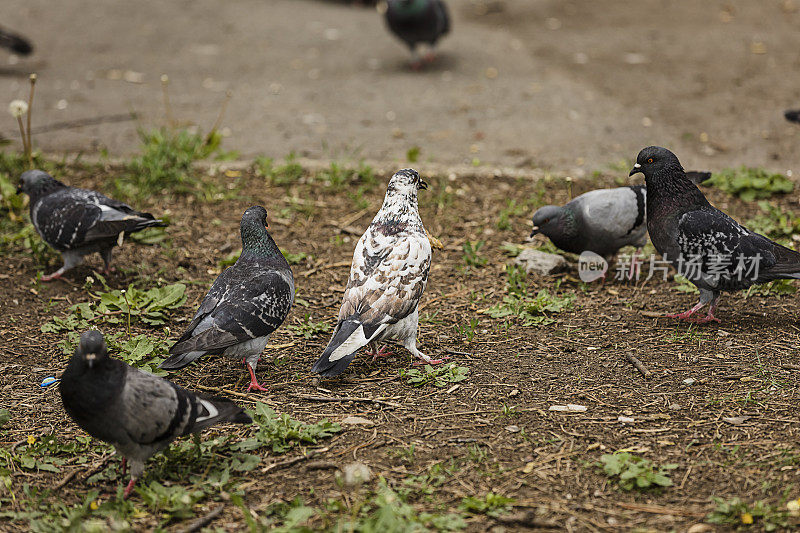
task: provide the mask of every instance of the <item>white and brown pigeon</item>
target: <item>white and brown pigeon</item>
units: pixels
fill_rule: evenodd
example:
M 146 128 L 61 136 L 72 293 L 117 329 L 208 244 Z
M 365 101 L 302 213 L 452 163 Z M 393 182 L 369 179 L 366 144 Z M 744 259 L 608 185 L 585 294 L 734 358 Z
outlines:
M 800 279 L 800 254 L 744 227 L 727 215 L 710 204 L 703 194 L 687 176 L 675 154 L 663 147 L 651 146 L 641 150 L 630 174 L 644 173 L 647 189 L 647 225 L 651 241 L 660 254 L 700 290 L 700 301 L 688 311 L 667 316 L 699 323 L 718 320 L 714 315 L 721 291 L 731 292 L 777 279 Z M 692 316 L 706 304 L 710 305 L 708 314 L 700 319 Z
M 67 186 L 42 170 L 30 170 L 22 173 L 17 191 L 27 194 L 30 199 L 30 216 L 33 226 L 46 243 L 61 253 L 64 265 L 52 274 L 42 276 L 42 281 L 49 281 L 60 277 L 68 270 L 82 263 L 83 256 L 95 252 L 100 253 L 105 265 L 105 273 L 111 270 L 112 249 L 122 241 L 123 236 L 151 227 L 165 225 L 161 220 L 157 220 L 150 214 L 137 211 L 126 204 L 109 198 L 99 192 Z
M 443 0 L 388 0 L 385 7 L 385 16 L 387 25 L 392 32 L 409 47 L 412 55 L 411 67 L 418 69 L 422 65 L 416 50 L 420 44 L 427 44 L 431 49 L 424 59 L 431 61 L 435 58 L 433 50 L 439 39 L 450 31 L 450 19 L 447 7 Z
M 174 370 L 183 368 L 205 354 L 221 354 L 242 359 L 250 374 L 251 381 L 248 390 L 267 391 L 256 379 L 255 370 L 269 337 L 284 321 L 292 307 L 295 291 L 293 276 L 289 265 L 268 231 L 267 210 L 260 206 L 254 206 L 246 210 L 242 217 L 240 227 L 243 250 L 237 262 L 220 274 L 203 300 L 196 314 L 184 333 L 170 349 L 171 356 L 160 364 L 160 368 Z
M 77 348 L 61 378 L 59 389 L 66 412 L 89 435 L 113 445 L 123 457 L 122 470 L 129 461 L 131 468 L 131 479 L 124 491 L 124 497 L 128 498 L 137 480 L 144 472 L 144 464 L 152 455 L 164 449 L 176 438 L 198 432 L 213 425 L 224 422 L 246 424 L 252 423 L 252 419 L 231 401 L 192 393 L 164 379 L 132 367 L 119 360 L 110 358 L 102 334 L 97 331 L 87 331 L 82 334 Z
M 383 348 L 376 350 L 374 344 L 383 340 L 396 339 L 415 357 L 428 364 L 438 364 L 443 360 L 434 360 L 417 349 L 416 338 L 418 327 L 418 305 L 426 285 L 431 262 L 431 245 L 418 212 L 417 191 L 428 187 L 414 169 L 403 169 L 396 172 L 390 180 L 382 207 L 356 245 L 349 277 L 338 318 L 331 340 L 321 356 L 312 367 L 312 371 L 327 377 L 337 376 L 343 372 L 354 358 L 357 351 L 368 344 L 372 344 L 372 353 L 376 356 L 389 355 Z

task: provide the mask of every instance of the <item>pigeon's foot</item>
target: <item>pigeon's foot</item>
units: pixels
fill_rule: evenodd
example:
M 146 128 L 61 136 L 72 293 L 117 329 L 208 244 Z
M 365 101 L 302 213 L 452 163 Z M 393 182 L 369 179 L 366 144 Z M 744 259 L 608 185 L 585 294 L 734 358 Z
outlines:
M 714 322 L 721 323 L 721 321 L 717 318 L 710 312 L 704 317 L 700 317 L 688 318 L 687 321 L 692 323 L 699 324 L 703 324 L 714 321 Z
M 692 315 L 704 306 L 704 304 L 700 302 L 694 306 L 690 309 L 682 313 L 670 314 L 664 315 L 668 318 L 676 318 L 680 320 L 689 320 Z M 713 317 L 713 310 L 709 310 L 709 315 Z
M 414 59 L 409 63 L 409 67 L 414 71 L 417 72 L 421 70 L 423 66 L 423 62 L 419 59 Z
M 436 365 L 441 364 L 445 362 L 451 358 L 448 356 L 446 356 L 441 359 L 432 359 L 428 356 L 418 351 L 416 355 L 421 359 L 414 362 L 411 366 L 430 365 Z
M 243 363 L 244 362 L 250 374 L 251 381 L 248 387 L 247 392 L 255 390 L 263 392 L 268 392 L 268 388 L 266 388 L 259 384 L 255 375 L 254 368 L 253 370 L 252 366 L 243 359 Z
M 129 498 L 132 491 L 137 480 L 138 479 L 134 477 L 133 476 L 127 485 L 123 493 L 123 499 L 127 500 Z
M 373 357 L 371 362 L 375 362 L 378 358 L 387 357 L 395 354 L 388 349 L 386 345 L 381 345 L 378 350 L 369 350 L 365 351 L 365 355 L 372 355 Z
M 116 267 L 112 266 L 107 266 L 109 267 L 104 267 L 100 272 L 101 274 L 108 275 L 117 271 Z
M 125 475 L 127 468 L 127 458 L 125 457 L 123 457 L 120 467 L 120 473 L 123 477 Z
M 435 52 L 431 50 L 432 51 L 429 51 L 423 55 L 423 60 L 427 63 L 432 63 L 436 60 L 436 56 L 437 57 Z
M 41 280 L 46 282 L 61 278 L 63 274 L 63 271 L 59 270 L 49 275 L 42 275 Z

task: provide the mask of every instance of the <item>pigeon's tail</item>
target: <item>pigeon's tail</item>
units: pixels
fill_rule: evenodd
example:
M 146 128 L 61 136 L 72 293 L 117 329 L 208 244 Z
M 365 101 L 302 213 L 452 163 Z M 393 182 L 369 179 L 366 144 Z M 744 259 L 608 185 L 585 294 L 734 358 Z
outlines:
M 776 259 L 776 263 L 764 273 L 772 279 L 788 278 L 800 279 L 800 253 L 791 249 L 775 243 L 774 247 L 772 251 Z
M 238 406 L 232 402 L 220 398 L 198 395 L 195 399 L 197 411 L 197 416 L 189 432 L 195 433 L 219 423 L 228 422 L 233 423 L 248 424 L 252 422 L 252 418 Z
M 377 327 L 363 324 L 357 315 L 352 315 L 341 322 L 338 326 L 326 349 L 314 365 L 312 371 L 326 377 L 334 377 L 342 373 L 354 358 L 356 351 L 366 345 L 384 326 Z
M 686 171 L 685 173 L 687 178 L 693 183 L 697 185 L 706 181 L 712 176 L 712 172 L 702 171 Z
M 800 123 L 800 109 L 796 110 L 787 110 L 784 114 L 786 120 L 791 122 Z
M 167 370 L 177 370 L 187 366 L 206 353 L 202 351 L 192 351 L 190 352 L 173 354 L 159 365 L 159 368 Z M 172 349 L 176 348 L 174 345 Z
M 129 229 L 126 229 L 126 233 L 132 233 L 140 231 L 150 227 L 164 227 L 168 225 L 160 219 L 144 219 L 137 222 L 137 224 Z
M 34 48 L 28 40 L 18 35 L 0 29 L 0 47 L 6 48 L 19 55 L 29 55 Z

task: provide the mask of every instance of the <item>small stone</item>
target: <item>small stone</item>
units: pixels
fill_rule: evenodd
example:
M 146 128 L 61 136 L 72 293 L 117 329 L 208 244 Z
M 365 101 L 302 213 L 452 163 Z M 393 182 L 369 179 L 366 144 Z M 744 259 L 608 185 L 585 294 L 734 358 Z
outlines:
M 568 269 L 568 264 L 565 258 L 560 255 L 543 252 L 530 248 L 525 248 L 514 260 L 514 264 L 524 267 L 527 273 L 534 272 L 541 275 L 548 275 L 561 272 Z
M 345 465 L 342 469 L 343 481 L 346 486 L 358 486 L 370 480 L 372 476 L 370 468 L 366 464 L 359 462 L 355 462 Z
M 520 428 L 516 425 L 510 425 L 505 427 L 506 431 L 510 432 L 511 433 L 516 433 L 520 431 Z
M 375 424 L 374 422 L 365 418 L 356 416 L 349 416 L 341 420 L 341 424 L 348 425 L 357 425 L 370 426 L 374 426 Z
M 690 386 L 694 384 L 696 380 L 692 378 L 688 378 L 684 380 L 683 379 L 683 384 Z

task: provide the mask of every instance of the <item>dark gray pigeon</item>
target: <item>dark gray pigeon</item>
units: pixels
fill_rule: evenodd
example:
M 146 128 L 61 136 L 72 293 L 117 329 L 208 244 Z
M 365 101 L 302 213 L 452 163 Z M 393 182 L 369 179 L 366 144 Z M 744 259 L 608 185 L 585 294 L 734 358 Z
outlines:
M 784 115 L 787 121 L 788 121 L 796 123 L 800 123 L 800 109 L 796 110 L 789 110 L 785 111 Z
M 231 401 L 192 393 L 164 379 L 132 367 L 119 360 L 110 358 L 102 334 L 97 331 L 87 331 L 82 334 L 77 348 L 61 378 L 59 389 L 64 407 L 70 418 L 92 437 L 113 444 L 123 459 L 122 469 L 124 473 L 126 461 L 131 463 L 131 479 L 124 491 L 125 499 L 129 496 L 137 479 L 143 474 L 145 460 L 164 449 L 176 438 L 201 431 L 213 425 L 225 422 L 247 424 L 252 422 L 251 418 Z
M 761 235 L 750 231 L 710 204 L 697 186 L 688 179 L 677 157 L 665 148 L 650 146 L 640 152 L 630 175 L 640 172 L 644 173 L 647 189 L 647 225 L 651 240 L 660 255 L 700 289 L 700 302 L 686 312 L 666 316 L 702 323 L 713 320 L 719 322 L 714 315 L 720 293 L 745 289 L 754 284 L 759 284 L 778 279 L 800 279 L 800 253 L 780 245 Z M 689 318 L 706 304 L 711 304 L 707 316 L 702 318 Z
M 33 47 L 29 40 L 21 36 L 0 28 L 0 47 L 5 48 L 19 55 L 28 55 L 32 53 Z
M 417 51 L 418 44 L 428 44 L 432 50 L 425 58 L 430 61 L 434 58 L 433 49 L 440 37 L 448 33 L 450 29 L 450 21 L 447 6 L 442 0 L 387 0 L 385 16 L 389 29 L 410 48 L 412 55 L 412 66 L 418 69 L 421 65 Z
M 151 227 L 165 225 L 162 221 L 154 219 L 152 215 L 134 210 L 126 204 L 109 198 L 97 192 L 68 186 L 41 170 L 32 170 L 22 173 L 17 193 L 23 192 L 30 197 L 30 216 L 33 226 L 45 242 L 61 253 L 64 265 L 53 274 L 41 276 L 43 281 L 49 281 L 60 277 L 68 270 L 82 263 L 84 255 L 99 251 L 105 264 L 105 272 L 110 271 L 113 247 L 121 243 L 123 234 L 127 235 Z
M 171 356 L 159 366 L 164 369 L 173 370 L 183 368 L 205 354 L 221 354 L 242 359 L 250 373 L 251 381 L 248 390 L 267 391 L 258 382 L 255 375 L 255 369 L 268 340 L 269 335 L 283 323 L 292 306 L 295 293 L 293 275 L 288 263 L 268 232 L 267 211 L 259 205 L 245 210 L 240 225 L 243 250 L 237 262 L 218 277 L 203 300 L 196 314 L 184 333 L 170 349 Z
M 567 252 L 579 254 L 585 251 L 590 251 L 609 259 L 622 247 L 630 245 L 640 249 L 647 243 L 646 210 L 646 191 L 643 185 L 605 189 L 592 190 L 577 197 L 563 206 L 548 205 L 540 208 L 533 214 L 533 228 L 531 236 L 541 233 L 549 238 L 559 248 Z

